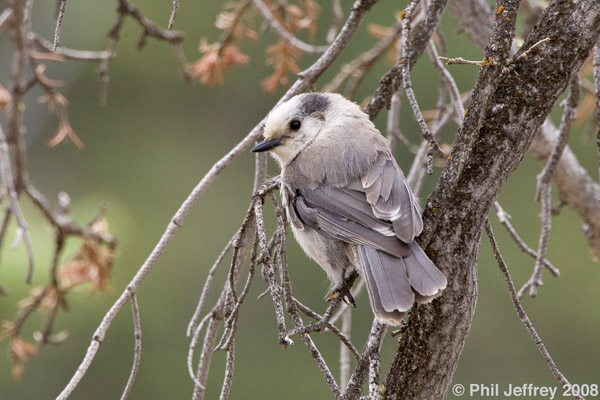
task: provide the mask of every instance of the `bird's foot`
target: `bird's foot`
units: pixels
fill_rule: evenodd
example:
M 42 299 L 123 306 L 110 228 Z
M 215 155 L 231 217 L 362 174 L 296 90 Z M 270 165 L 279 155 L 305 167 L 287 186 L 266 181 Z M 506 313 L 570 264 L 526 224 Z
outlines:
M 328 299 L 328 303 L 332 301 L 338 297 L 347 304 L 356 307 L 356 304 L 351 292 L 352 283 L 354 282 L 355 278 L 353 279 L 350 277 L 346 279 L 339 285 L 334 289 L 331 295 Z

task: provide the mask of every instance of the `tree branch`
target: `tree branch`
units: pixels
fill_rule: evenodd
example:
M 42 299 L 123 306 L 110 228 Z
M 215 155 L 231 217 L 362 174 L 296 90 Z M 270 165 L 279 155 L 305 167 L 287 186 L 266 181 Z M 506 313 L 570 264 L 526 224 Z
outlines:
M 572 74 L 579 69 L 598 37 L 600 26 L 600 5 L 594 0 L 576 2 L 552 1 L 522 47 L 521 53 L 546 37 L 552 38 L 545 46 L 543 54 L 519 58 L 519 53 L 511 60 L 506 59 L 512 38 L 513 18 L 519 2 L 501 0 L 495 29 L 486 51 L 486 58 L 495 61 L 483 69 L 478 80 L 478 87 L 487 89 L 478 94 L 474 91 L 468 113 L 442 177 L 430 197 L 424 213 L 425 232 L 420 241 L 434 261 L 448 276 L 448 286 L 443 295 L 429 305 L 418 305 L 414 308 L 394 362 L 385 384 L 387 397 L 404 399 L 445 398 L 472 319 L 477 293 L 476 281 L 477 269 L 476 265 L 481 231 L 489 210 L 505 182 L 523 158 L 535 134 L 567 85 Z M 505 71 L 502 67 L 507 60 L 511 68 Z
M 265 120 L 264 118 L 247 136 L 214 165 L 199 182 L 179 208 L 151 253 L 122 293 L 104 317 L 93 335 L 92 339 L 85 356 L 77 370 L 61 393 L 57 396 L 57 400 L 63 400 L 67 399 L 83 377 L 92 363 L 103 340 L 115 317 L 129 300 L 131 295 L 136 293 L 141 283 L 152 269 L 172 238 L 177 232 L 190 209 L 196 201 L 221 172 L 236 158 L 250 147 L 261 135 Z M 354 4 L 351 12 L 345 24 L 335 40 L 323 55 L 310 67 L 301 73 L 299 78 L 279 101 L 276 106 L 312 85 L 316 80 L 336 58 L 348 43 L 358 28 L 360 22 L 377 0 L 357 0 Z M 121 0 L 122 4 L 126 0 Z

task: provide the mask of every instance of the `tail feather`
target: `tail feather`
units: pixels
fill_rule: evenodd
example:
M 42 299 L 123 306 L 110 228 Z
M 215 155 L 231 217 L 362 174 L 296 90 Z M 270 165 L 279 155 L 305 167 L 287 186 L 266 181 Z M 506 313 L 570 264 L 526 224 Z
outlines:
M 419 246 L 411 241 L 410 246 L 414 253 L 407 257 L 399 258 L 373 248 L 362 245 L 357 246 L 360 264 L 364 278 L 366 282 L 371 305 L 374 313 L 379 320 L 390 325 L 399 325 L 406 311 L 410 310 L 415 300 L 419 303 L 427 303 L 439 295 L 446 286 L 446 278 L 435 266 Z
M 404 259 L 408 278 L 410 285 L 414 288 L 416 292 L 423 296 L 435 296 L 443 290 L 447 286 L 447 281 L 444 275 L 432 262 L 416 242 L 409 243 L 413 254 Z
M 402 259 L 394 257 L 373 248 L 360 245 L 358 249 L 361 264 L 369 295 L 371 305 L 374 313 L 378 319 L 385 323 L 392 325 L 399 325 L 403 318 L 404 314 L 413 304 L 415 296 L 409 284 L 403 264 L 399 267 L 398 261 Z

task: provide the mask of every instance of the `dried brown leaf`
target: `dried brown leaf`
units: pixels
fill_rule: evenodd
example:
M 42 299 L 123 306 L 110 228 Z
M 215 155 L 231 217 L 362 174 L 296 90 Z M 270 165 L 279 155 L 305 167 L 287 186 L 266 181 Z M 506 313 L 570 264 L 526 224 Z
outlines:
M 15 323 L 13 321 L 3 320 L 0 324 L 0 341 L 1 341 L 9 337 L 10 337 L 14 336 L 17 332 Z
M 80 149 L 84 148 L 85 145 L 72 128 L 68 121 L 64 121 L 60 123 L 59 122 L 59 126 L 55 134 L 47 143 L 49 147 L 54 147 L 63 141 L 67 137 Z
M 200 50 L 203 55 L 200 59 L 191 65 L 192 75 L 194 78 L 199 79 L 202 84 L 211 86 L 212 85 L 223 85 L 223 66 L 220 60 L 218 46 L 218 44 L 209 45 L 204 42 L 202 42 L 200 46 Z
M 30 357 L 37 355 L 38 350 L 37 346 L 33 343 L 25 341 L 19 337 L 13 337 L 10 344 L 9 355 L 12 365 L 12 375 L 15 380 L 20 380 L 24 371 L 25 364 L 26 364 Z
M 221 51 L 221 58 L 225 68 L 226 69 L 232 68 L 234 66 L 240 64 L 246 64 L 250 58 L 248 56 L 240 51 L 237 46 L 231 44 L 224 47 Z
M 303 0 L 302 2 L 304 9 L 305 16 L 299 21 L 299 26 L 308 30 L 310 40 L 314 41 L 316 36 L 318 25 L 318 18 L 320 14 L 321 10 L 320 6 L 316 1 L 312 0 Z
M 48 77 L 44 74 L 46 68 L 45 64 L 40 64 L 36 67 L 35 71 L 35 75 L 37 79 L 43 86 L 51 88 L 56 88 L 61 87 L 64 85 L 64 81 L 56 80 L 52 79 Z
M 66 292 L 73 287 L 82 284 L 87 283 L 91 284 L 91 290 L 96 291 L 105 292 L 110 290 L 110 281 L 112 268 L 115 255 L 114 249 L 102 245 L 92 238 L 87 237 L 83 240 L 81 248 L 72 256 L 68 259 L 64 265 L 60 268 L 59 275 L 62 286 Z M 92 225 L 92 230 L 98 234 L 108 234 L 108 224 L 105 218 L 101 218 Z
M 283 40 L 279 40 L 276 44 L 267 47 L 266 52 L 266 59 L 265 63 L 274 67 L 274 73 L 261 82 L 261 85 L 266 92 L 272 93 L 276 91 L 279 85 L 284 86 L 288 85 L 289 82 L 288 73 L 297 73 L 301 70 L 297 63 L 300 59 L 302 55 L 300 50 Z

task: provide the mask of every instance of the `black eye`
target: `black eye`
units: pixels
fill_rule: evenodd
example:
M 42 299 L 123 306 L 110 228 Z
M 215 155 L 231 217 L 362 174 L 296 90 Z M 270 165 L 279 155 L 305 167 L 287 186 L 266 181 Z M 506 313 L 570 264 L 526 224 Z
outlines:
M 289 124 L 290 129 L 294 131 L 295 131 L 299 130 L 301 126 L 301 122 L 298 120 L 292 120 Z

